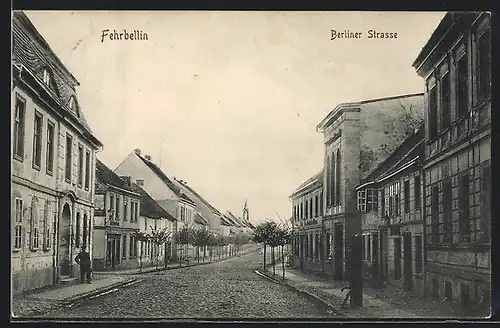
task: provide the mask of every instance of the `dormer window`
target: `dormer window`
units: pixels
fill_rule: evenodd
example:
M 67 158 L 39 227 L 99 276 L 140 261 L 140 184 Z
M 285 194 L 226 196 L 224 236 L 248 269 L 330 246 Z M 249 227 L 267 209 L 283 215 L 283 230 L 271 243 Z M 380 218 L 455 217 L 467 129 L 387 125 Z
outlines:
M 71 97 L 69 101 L 69 105 L 68 105 L 70 109 L 70 110 L 75 111 L 76 107 L 76 105 L 74 97 Z
M 42 77 L 43 81 L 46 85 L 50 87 L 51 79 L 51 77 L 49 71 L 47 69 L 43 69 L 42 73 Z

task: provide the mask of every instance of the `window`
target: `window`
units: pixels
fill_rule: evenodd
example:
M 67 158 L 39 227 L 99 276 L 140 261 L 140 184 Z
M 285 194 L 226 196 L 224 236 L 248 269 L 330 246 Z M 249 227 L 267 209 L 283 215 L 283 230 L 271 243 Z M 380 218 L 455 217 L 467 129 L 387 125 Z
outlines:
M 23 244 L 23 202 L 21 198 L 15 198 L 15 215 L 14 236 L 14 250 L 19 250 L 22 248 Z
M 70 110 L 75 111 L 76 109 L 76 102 L 74 96 L 71 96 L 69 102 L 68 106 Z
M 315 197 L 315 216 L 318 217 L 319 215 L 319 197 L 317 194 Z
M 123 213 L 124 219 L 122 220 L 126 222 L 128 219 L 128 215 L 127 206 L 128 204 L 126 199 L 124 199 L 124 211 Z
M 330 182 L 330 205 L 334 205 L 333 206 L 337 204 L 336 199 L 337 196 L 335 192 L 336 184 L 336 172 L 335 168 L 336 168 L 335 158 L 335 154 L 333 151 L 331 159 L 331 166 L 330 171 L 331 177 Z
M 65 173 L 65 179 L 67 182 L 71 182 L 72 170 L 72 138 L 68 133 L 66 136 L 66 144 Z
M 330 255 L 331 242 L 330 238 L 330 232 L 326 232 L 326 249 L 326 253 L 329 255 L 326 257 L 326 261 L 330 261 L 331 260 Z
M 315 246 L 314 259 L 317 260 L 319 259 L 319 250 L 320 246 L 319 248 L 320 235 L 316 233 L 315 236 Z
M 449 126 L 451 122 L 450 101 L 450 95 L 451 91 L 450 86 L 450 75 L 447 71 L 441 78 L 441 130 L 445 129 Z
M 139 203 L 136 203 L 135 210 L 135 222 L 137 222 L 139 214 Z
M 428 120 L 429 128 L 429 136 L 430 138 L 434 138 L 437 134 L 437 88 L 434 86 L 429 92 L 429 122 Z
M 44 83 L 48 86 L 50 86 L 51 78 L 49 71 L 47 69 L 43 69 L 42 74 L 42 78 Z
M 457 60 L 457 119 L 461 118 L 467 114 L 469 106 L 468 104 L 469 98 L 469 91 L 468 80 L 469 76 L 468 65 L 468 59 L 466 54 L 464 54 Z
M 313 202 L 312 197 L 309 201 L 309 214 L 311 218 L 314 217 L 313 210 Z
M 80 214 L 79 211 L 76 215 L 76 226 L 75 239 L 75 243 L 76 247 L 80 247 L 81 241 L 81 232 L 80 234 L 81 220 Z
M 115 196 L 112 194 L 110 194 L 110 204 L 111 216 L 111 220 L 114 221 L 115 215 Z
M 470 288 L 468 284 L 462 283 L 461 284 L 461 302 L 463 306 L 468 306 L 470 303 Z
M 144 179 L 137 179 L 136 182 L 137 185 L 140 186 L 144 186 Z
M 300 208 L 300 218 L 303 219 L 304 218 L 303 213 L 303 204 L 301 201 Z
M 129 258 L 135 258 L 137 254 L 136 236 L 130 236 L 129 241 Z
M 329 206 L 331 205 L 331 186 L 332 164 L 332 160 L 331 156 L 328 156 L 328 160 L 327 161 L 328 165 L 326 171 L 326 205 Z
M 420 236 L 415 236 L 415 262 L 415 272 L 418 273 L 422 273 L 423 260 L 422 247 L 422 237 Z
M 432 187 L 431 192 L 431 244 L 435 244 L 439 243 L 439 235 L 438 231 L 439 225 L 439 212 L 438 214 L 439 206 L 439 201 L 438 186 L 436 185 Z
M 308 200 L 305 200 L 305 217 L 306 219 L 309 218 L 308 213 L 309 207 Z
M 452 294 L 452 285 L 450 281 L 445 281 L 445 300 L 451 302 L 453 301 Z
M 87 151 L 86 153 L 86 157 L 85 161 L 86 161 L 85 167 L 86 165 L 85 174 L 85 189 L 87 190 L 89 189 L 90 179 L 90 173 L 91 175 L 90 168 L 90 155 L 91 155 L 89 151 Z
M 395 194 L 397 195 L 394 195 L 395 215 L 397 216 L 401 214 L 401 205 L 400 198 L 399 194 Z
M 415 209 L 420 209 L 421 205 L 421 183 L 420 176 L 415 176 L 414 181 L 414 187 Z
M 442 232 L 443 234 L 443 242 L 452 242 L 452 186 L 451 179 L 447 178 L 443 183 L 443 228 Z
M 46 169 L 47 173 L 51 175 L 53 171 L 54 161 L 54 131 L 55 127 L 53 123 L 49 121 L 48 120 L 47 129 L 47 135 L 46 156 Z
M 366 252 L 366 235 L 362 235 L 362 259 L 365 260 L 366 260 L 367 257 Z
M 46 250 L 50 250 L 51 246 L 51 233 L 49 215 L 49 202 L 48 199 L 45 203 L 44 207 L 43 224 L 43 249 Z
M 83 218 L 83 225 L 82 242 L 82 246 L 85 247 L 87 246 L 88 228 L 88 221 L 86 213 Z
M 378 211 L 378 190 L 369 188 L 366 192 L 367 211 L 369 212 L 372 211 Z
M 404 203 L 405 213 L 409 213 L 410 211 L 410 184 L 409 180 L 406 180 L 404 183 Z
M 335 194 L 336 194 L 335 198 L 337 206 L 341 201 L 340 179 L 341 181 L 340 175 L 341 177 L 341 157 L 340 150 L 337 150 L 336 163 L 336 176 L 335 180 L 336 186 L 336 190 Z
M 78 161 L 79 159 L 78 168 L 78 187 L 80 187 L 81 189 L 83 182 L 83 172 L 84 158 L 84 154 L 83 147 L 84 146 L 80 145 L 78 147 Z
M 122 252 L 122 259 L 126 259 L 127 257 L 127 246 L 126 248 L 127 242 L 127 236 L 125 235 L 123 235 Z
M 13 153 L 16 158 L 23 161 L 24 153 L 24 146 L 25 112 L 25 101 L 18 96 L 16 97 L 15 110 L 14 135 L 13 138 Z
M 42 131 L 43 118 L 41 114 L 37 112 L 35 112 L 34 118 L 34 122 L 33 145 L 33 165 L 36 169 L 40 169 L 41 163 Z
M 360 212 L 365 213 L 366 211 L 366 190 L 359 190 L 357 193 L 357 207 Z
M 135 222 L 135 211 L 136 203 L 133 201 L 131 201 L 131 217 L 130 215 L 131 219 L 130 218 L 131 222 Z
M 481 226 L 482 234 L 481 239 L 484 241 L 489 242 L 491 237 L 490 233 L 491 221 L 491 167 L 489 162 L 487 166 L 483 166 L 481 170 L 481 207 L 480 211 L 481 215 Z
M 30 234 L 31 240 L 31 250 L 37 250 L 39 247 L 39 220 L 38 213 L 39 209 L 38 204 L 38 198 L 34 197 L 33 197 L 32 201 L 31 216 Z
M 381 189 L 380 190 L 381 207 L 382 215 L 386 215 L 385 200 L 385 189 L 383 188 Z
M 368 234 L 367 237 L 366 246 L 367 244 L 367 260 L 370 261 L 372 260 L 371 255 L 371 234 Z
M 121 208 L 121 199 L 119 195 L 117 195 L 116 198 L 116 219 L 119 220 L 120 220 Z
M 486 100 L 490 98 L 491 90 L 491 30 L 489 26 L 478 38 L 476 56 L 477 59 L 476 64 L 478 74 L 477 81 L 477 96 L 479 102 Z
M 459 183 L 458 193 L 459 197 L 459 230 L 462 241 L 470 241 L 470 233 L 469 210 L 469 174 L 465 174 L 459 177 Z
M 400 213 L 400 208 L 401 206 L 399 193 L 400 193 L 400 182 L 396 182 L 389 186 L 389 216 L 391 217 L 398 216 Z

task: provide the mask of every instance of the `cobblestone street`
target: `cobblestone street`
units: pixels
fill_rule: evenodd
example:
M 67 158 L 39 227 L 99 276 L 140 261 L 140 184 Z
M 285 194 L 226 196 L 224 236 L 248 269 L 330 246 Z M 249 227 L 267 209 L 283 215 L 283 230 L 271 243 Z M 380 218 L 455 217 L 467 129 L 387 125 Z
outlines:
M 334 317 L 334 314 L 327 309 L 290 290 L 286 287 L 269 281 L 255 274 L 254 270 L 261 266 L 262 256 L 255 253 L 208 265 L 140 275 L 141 282 L 122 288 L 115 292 L 85 301 L 72 307 L 59 309 L 42 316 L 49 318 L 109 318 L 120 317 L 165 318 L 169 319 L 184 318 L 294 318 L 302 317 L 321 318 Z

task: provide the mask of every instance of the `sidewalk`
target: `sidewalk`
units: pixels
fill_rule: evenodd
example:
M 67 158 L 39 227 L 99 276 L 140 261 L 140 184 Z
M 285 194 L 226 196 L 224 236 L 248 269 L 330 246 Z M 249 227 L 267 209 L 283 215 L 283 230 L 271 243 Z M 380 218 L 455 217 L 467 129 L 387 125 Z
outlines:
M 84 283 L 70 286 L 60 287 L 62 286 L 53 285 L 39 290 L 29 291 L 12 297 L 12 309 L 11 313 L 13 317 L 23 317 L 35 315 L 48 312 L 53 309 L 71 304 L 79 301 L 114 289 L 136 281 L 136 278 L 130 278 L 115 276 L 95 276 L 91 284 Z
M 177 269 L 182 268 L 191 267 L 213 263 L 219 262 L 247 254 L 256 251 L 258 247 L 257 245 L 249 245 L 246 247 L 242 247 L 240 253 L 230 256 L 223 256 L 219 259 L 218 255 L 213 255 L 211 262 L 208 256 L 206 257 L 204 263 L 201 258 L 199 263 L 196 258 L 191 258 L 189 265 L 183 261 L 181 267 L 179 263 L 169 263 L 166 268 L 164 264 L 158 265 L 158 268 L 151 266 L 143 267 L 142 270 L 139 268 L 128 269 L 108 271 L 93 271 L 94 276 L 105 275 L 135 275 L 148 273 L 162 271 Z
M 458 316 L 449 305 L 431 300 L 416 297 L 403 292 L 393 287 L 386 287 L 380 290 L 364 287 L 363 302 L 363 307 L 356 309 L 347 307 L 342 309 L 341 306 L 347 291 L 341 292 L 341 288 L 345 285 L 341 282 L 335 281 L 329 277 L 322 277 L 312 274 L 305 274 L 298 270 L 291 268 L 285 268 L 285 280 L 282 280 L 282 268 L 281 263 L 275 267 L 276 275 L 272 275 L 272 267 L 269 267 L 265 273 L 262 269 L 257 270 L 262 274 L 264 274 L 269 278 L 275 281 L 289 286 L 300 292 L 305 293 L 319 300 L 334 309 L 339 315 L 347 317 L 364 318 L 457 318 Z

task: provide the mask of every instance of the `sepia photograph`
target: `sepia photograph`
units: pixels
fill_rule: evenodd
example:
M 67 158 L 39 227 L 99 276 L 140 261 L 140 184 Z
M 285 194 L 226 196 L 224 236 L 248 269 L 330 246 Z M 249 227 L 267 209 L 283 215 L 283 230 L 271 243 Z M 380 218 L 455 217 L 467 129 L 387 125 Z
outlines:
M 488 318 L 492 315 L 491 256 L 491 18 L 490 12 L 402 11 L 127 11 L 94 10 L 60 11 L 13 10 L 11 14 L 11 276 L 10 280 L 11 322 L 41 321 L 84 322 L 99 320 L 224 322 L 267 320 L 361 321 L 366 319 L 467 320 Z

